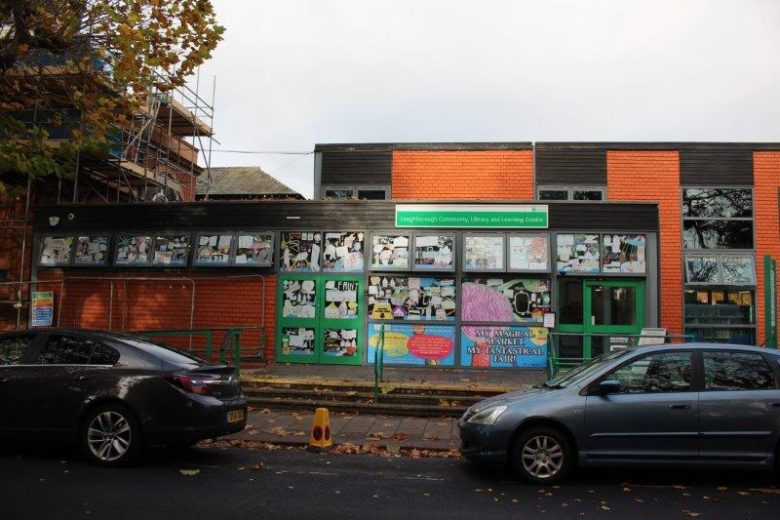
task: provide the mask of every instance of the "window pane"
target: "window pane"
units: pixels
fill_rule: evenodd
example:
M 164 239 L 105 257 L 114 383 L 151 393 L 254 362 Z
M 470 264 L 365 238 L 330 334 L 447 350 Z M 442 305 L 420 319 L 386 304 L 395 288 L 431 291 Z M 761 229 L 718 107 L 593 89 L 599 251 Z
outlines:
M 155 249 L 153 265 L 158 266 L 186 266 L 189 248 L 190 235 L 158 235 L 155 239 Z
M 557 256 L 556 269 L 560 272 L 599 272 L 600 243 L 600 239 L 599 235 L 582 234 L 557 234 Z
M 602 258 L 602 270 L 606 273 L 631 273 L 644 274 L 646 271 L 646 235 L 603 235 Z
M 111 348 L 98 344 L 97 344 L 91 358 L 90 363 L 98 365 L 114 365 L 118 361 L 120 356 L 118 352 Z
M 358 303 L 359 295 L 359 282 L 350 280 L 326 280 L 324 291 L 325 293 L 323 314 L 325 319 L 354 319 L 360 316 L 360 311 Z
M 368 291 L 369 296 L 368 309 L 369 319 L 438 320 L 454 320 L 456 305 L 455 280 L 451 278 L 444 278 L 396 276 L 370 276 Z
M 386 200 L 386 194 L 385 190 L 358 190 L 358 199 L 365 200 Z
M 115 261 L 115 265 L 138 266 L 144 266 L 148 264 L 149 252 L 151 240 L 151 236 L 147 235 L 120 235 L 118 240 Z
M 363 248 L 364 244 L 364 232 L 327 232 L 324 236 L 324 247 L 322 255 L 322 267 L 323 271 L 337 272 L 358 272 L 363 270 L 364 266 Z
M 539 190 L 539 200 L 568 200 L 568 190 Z
M 560 317 L 560 324 L 569 324 L 582 325 L 583 321 L 583 286 L 582 281 L 578 280 L 564 279 L 559 279 L 559 295 L 558 302 Z
M 281 317 L 285 318 L 296 318 L 307 319 L 316 317 L 316 284 L 314 279 L 307 280 L 283 280 L 282 305 Z
M 353 197 L 353 189 L 342 189 L 340 190 L 325 190 L 325 198 L 330 199 L 349 199 Z
M 16 365 L 21 363 L 22 359 L 33 343 L 34 336 L 30 335 L 24 336 L 16 336 L 0 340 L 0 365 Z
M 88 364 L 95 345 L 91 340 L 81 338 L 53 335 L 47 339 L 46 343 L 38 356 L 38 364 Z
M 550 280 L 532 279 L 516 279 L 508 280 L 496 278 L 482 279 L 473 278 L 464 280 L 462 287 L 462 320 L 474 322 L 509 322 L 538 323 L 542 322 L 544 313 L 551 310 Z
M 262 233 L 258 234 L 239 234 L 236 254 L 234 262 L 235 265 L 262 266 L 271 266 L 273 262 L 274 238 L 273 233 Z
M 692 354 L 688 352 L 668 352 L 649 355 L 621 367 L 605 377 L 604 380 L 618 380 L 621 384 L 620 393 L 647 393 L 680 392 L 689 391 L 692 371 Z
M 723 217 L 728 218 L 752 216 L 752 193 L 751 189 L 707 188 L 690 188 L 683 190 L 683 215 L 687 217 Z
M 729 285 L 755 285 L 755 268 L 754 261 L 752 256 L 723 256 L 721 260 L 722 264 L 722 269 L 723 283 Z
M 41 254 L 39 260 L 40 265 L 45 266 L 68 265 L 71 255 L 71 247 L 74 241 L 74 236 L 47 236 L 42 239 Z
M 372 241 L 371 264 L 371 269 L 408 269 L 409 265 L 409 247 L 410 239 L 409 235 L 384 235 L 372 235 Z
M 636 322 L 636 287 L 614 287 L 598 285 L 591 288 L 591 307 L 594 321 L 593 325 L 634 325 Z
M 776 385 L 773 371 L 760 354 L 741 352 L 704 352 L 705 390 L 721 390 L 725 391 L 740 390 L 774 389 Z
M 470 236 L 466 235 L 464 239 L 464 249 L 463 270 L 479 270 L 504 271 L 504 261 L 505 253 L 503 236 Z
M 545 271 L 549 270 L 549 239 L 548 235 L 540 235 L 536 236 L 509 236 L 509 269 L 520 271 L 528 270 L 539 271 Z
M 280 250 L 281 254 L 280 271 L 320 271 L 320 253 L 322 238 L 321 232 L 282 232 L 280 235 Z
M 107 261 L 109 237 L 104 235 L 83 235 L 77 237 L 74 258 L 74 265 L 84 265 L 101 266 L 106 265 Z
M 751 249 L 753 245 L 753 221 L 689 220 L 685 220 L 683 236 L 685 249 Z
M 686 257 L 686 281 L 690 283 L 719 283 L 718 262 L 716 257 Z
M 603 200 L 603 192 L 600 190 L 574 190 L 573 196 L 573 200 Z
M 415 257 L 414 269 L 437 270 L 453 270 L 454 266 L 453 256 L 454 248 L 454 236 L 450 235 L 416 235 L 414 249 Z
M 685 293 L 685 323 L 693 325 L 751 324 L 755 323 L 755 311 L 753 306 L 754 296 L 754 291 L 715 290 L 705 289 L 688 289 Z
M 698 328 L 685 328 L 685 334 L 691 336 L 690 341 L 707 342 L 726 343 L 748 345 L 755 345 L 755 329 L 751 328 L 730 328 L 700 327 Z

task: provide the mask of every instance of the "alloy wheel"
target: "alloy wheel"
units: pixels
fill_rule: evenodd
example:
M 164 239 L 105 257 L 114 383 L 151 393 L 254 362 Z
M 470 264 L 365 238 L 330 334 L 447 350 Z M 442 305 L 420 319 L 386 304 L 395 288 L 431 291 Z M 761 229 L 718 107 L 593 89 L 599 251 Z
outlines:
M 529 438 L 522 447 L 520 456 L 523 469 L 532 477 L 539 480 L 546 480 L 555 477 L 563 468 L 565 457 L 564 449 L 558 441 L 549 435 L 538 435 Z
M 87 427 L 87 446 L 93 456 L 102 462 L 115 462 L 124 457 L 133 442 L 132 429 L 127 417 L 114 410 L 106 410 L 94 416 Z

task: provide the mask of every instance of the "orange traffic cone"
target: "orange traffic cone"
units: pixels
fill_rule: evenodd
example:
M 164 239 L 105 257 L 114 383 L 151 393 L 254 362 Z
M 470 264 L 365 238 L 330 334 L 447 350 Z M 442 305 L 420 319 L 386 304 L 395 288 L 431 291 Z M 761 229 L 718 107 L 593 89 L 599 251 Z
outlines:
M 329 413 L 327 408 L 317 408 L 315 411 L 312 428 L 309 441 L 309 449 L 321 450 L 332 446 L 331 429 L 329 419 Z

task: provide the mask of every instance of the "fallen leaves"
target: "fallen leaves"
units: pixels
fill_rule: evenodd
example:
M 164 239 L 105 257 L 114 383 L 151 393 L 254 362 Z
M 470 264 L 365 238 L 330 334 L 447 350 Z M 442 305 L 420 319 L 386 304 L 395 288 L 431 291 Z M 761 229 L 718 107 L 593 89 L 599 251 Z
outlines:
M 180 468 L 179 473 L 185 476 L 196 476 L 200 473 L 200 469 L 181 469 Z

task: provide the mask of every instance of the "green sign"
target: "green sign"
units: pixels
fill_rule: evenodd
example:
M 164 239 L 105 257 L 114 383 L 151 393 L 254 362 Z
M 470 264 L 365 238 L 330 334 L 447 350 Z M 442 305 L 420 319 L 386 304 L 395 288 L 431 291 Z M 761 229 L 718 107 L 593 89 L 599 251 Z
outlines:
M 764 281 L 765 313 L 765 345 L 770 348 L 777 349 L 778 345 L 777 310 L 777 279 L 776 275 L 777 265 L 776 260 L 772 259 L 770 255 L 764 255 Z
M 395 223 L 396 227 L 405 228 L 509 228 L 542 229 L 548 228 L 548 205 L 458 205 L 454 204 L 442 205 L 411 205 L 396 205 Z

